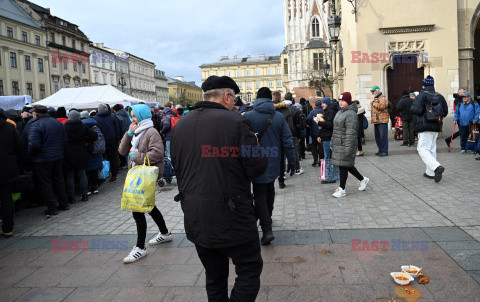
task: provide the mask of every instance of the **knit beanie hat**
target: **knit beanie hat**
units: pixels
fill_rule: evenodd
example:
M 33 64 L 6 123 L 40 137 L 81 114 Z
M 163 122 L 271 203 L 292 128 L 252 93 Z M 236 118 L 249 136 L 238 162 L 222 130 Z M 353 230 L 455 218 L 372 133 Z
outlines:
M 85 110 L 85 111 L 80 112 L 80 115 L 81 119 L 86 119 L 90 117 L 89 114 L 89 112 Z
M 81 116 L 79 112 L 75 110 L 70 110 L 68 114 L 68 119 L 73 121 L 80 120 Z
M 426 87 L 430 86 L 434 86 L 434 78 L 432 76 L 428 75 L 422 82 L 422 86 Z
M 350 92 L 346 92 L 342 93 L 339 97 L 339 100 L 347 102 L 348 105 L 351 105 L 352 103 L 352 98 Z
M 326 105 L 330 105 L 331 103 L 331 99 L 328 97 L 324 97 L 321 101 L 321 103 L 325 103 Z
M 322 103 L 322 101 L 321 100 L 317 100 L 315 103 L 316 108 L 317 107 L 320 107 Z
M 257 93 L 257 99 L 263 98 L 272 99 L 272 94 L 271 90 L 267 87 L 263 87 L 259 89 Z

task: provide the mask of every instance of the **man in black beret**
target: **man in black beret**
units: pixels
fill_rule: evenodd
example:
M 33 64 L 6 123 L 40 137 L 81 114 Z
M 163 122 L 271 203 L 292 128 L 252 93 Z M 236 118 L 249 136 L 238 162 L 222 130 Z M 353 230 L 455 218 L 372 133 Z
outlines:
M 177 179 L 179 193 L 174 199 L 180 201 L 184 216 L 184 223 L 187 238 L 195 244 L 197 252 L 206 272 L 206 288 L 209 301 L 229 301 L 228 292 L 229 257 L 236 267 L 237 277 L 230 297 L 230 301 L 255 301 L 260 287 L 260 276 L 263 266 L 260 250 L 259 238 L 251 190 L 251 179 L 264 173 L 267 167 L 268 161 L 266 157 L 262 157 L 262 148 L 257 146 L 257 139 L 251 128 L 250 122 L 240 114 L 231 111 L 234 105 L 235 96 L 240 90 L 234 81 L 228 77 L 211 76 L 203 83 L 204 101 L 197 102 L 193 110 L 178 121 L 172 133 L 171 146 L 171 156 Z

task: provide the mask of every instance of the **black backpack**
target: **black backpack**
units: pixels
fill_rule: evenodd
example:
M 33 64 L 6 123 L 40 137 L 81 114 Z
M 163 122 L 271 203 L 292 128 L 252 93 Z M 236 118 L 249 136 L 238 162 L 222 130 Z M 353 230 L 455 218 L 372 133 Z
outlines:
M 425 91 L 424 93 L 425 113 L 424 117 L 427 122 L 435 123 L 439 123 L 442 121 L 444 113 L 440 94 L 436 92 L 429 92 Z

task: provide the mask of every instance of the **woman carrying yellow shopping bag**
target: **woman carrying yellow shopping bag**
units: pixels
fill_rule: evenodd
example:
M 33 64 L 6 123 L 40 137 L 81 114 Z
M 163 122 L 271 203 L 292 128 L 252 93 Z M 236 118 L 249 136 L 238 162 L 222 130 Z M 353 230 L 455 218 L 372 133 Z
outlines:
M 137 244 L 125 259 L 124 257 L 124 263 L 131 263 L 147 255 L 145 244 L 147 228 L 145 213 L 151 209 L 149 213 L 159 228 L 160 232 L 153 238 L 149 241 L 149 245 L 155 245 L 166 242 L 171 241 L 172 237 L 167 228 L 162 214 L 154 204 L 154 194 L 152 203 L 151 198 L 145 198 L 147 194 L 155 191 L 156 178 L 152 188 L 151 179 L 151 175 L 148 176 L 149 171 L 145 164 L 146 161 L 150 161 L 151 165 L 158 167 L 158 171 L 157 178 L 162 176 L 164 167 L 164 151 L 161 136 L 153 126 L 151 111 L 147 105 L 142 104 L 138 105 L 134 105 L 129 112 L 130 118 L 132 122 L 127 133 L 124 134 L 119 147 L 119 153 L 124 156 L 128 155 L 129 172 L 128 183 L 125 184 L 124 193 L 122 200 L 122 208 L 131 210 L 137 226 Z M 137 196 L 142 201 L 131 203 L 129 207 L 125 203 L 124 197 L 131 201 L 132 196 Z M 143 175 L 132 179 L 131 175 L 138 172 L 133 170 L 142 170 Z M 136 169 L 135 166 L 143 165 L 142 169 Z M 148 181 L 147 188 L 143 189 L 146 181 Z M 136 207 L 141 204 L 140 208 Z

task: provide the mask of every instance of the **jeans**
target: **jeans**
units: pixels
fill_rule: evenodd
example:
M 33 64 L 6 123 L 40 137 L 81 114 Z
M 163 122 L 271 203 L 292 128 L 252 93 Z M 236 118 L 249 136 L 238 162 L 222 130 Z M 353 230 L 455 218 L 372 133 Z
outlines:
M 137 247 L 143 249 L 145 248 L 145 244 L 147 229 L 147 224 L 145 216 L 145 213 L 136 212 L 132 212 L 134 220 L 135 220 L 137 228 Z M 163 234 L 167 234 L 168 232 L 164 219 L 161 213 L 156 206 L 155 206 L 151 212 L 149 213 L 152 218 L 155 222 L 159 228 L 160 232 Z
M 469 132 L 469 126 L 459 126 L 460 138 L 461 149 L 464 150 L 466 150 L 466 148 Z
M 49 210 L 56 210 L 56 205 L 54 199 L 55 198 L 54 191 L 56 192 L 57 200 L 59 205 L 67 205 L 67 200 L 66 189 L 64 179 L 62 163 L 62 159 L 54 162 L 38 163 L 34 164 L 35 173 L 37 180 L 36 184 L 42 196 L 46 203 Z
M 295 149 L 296 157 L 296 168 L 297 170 L 300 169 L 300 151 L 299 142 L 297 137 L 293 137 L 293 141 Z
M 260 251 L 260 244 L 258 239 L 241 246 L 212 249 L 202 247 L 196 244 L 196 249 L 199 257 L 205 269 L 206 277 L 206 289 L 209 302 L 254 302 L 257 296 L 260 286 L 260 277 L 263 267 L 263 262 Z M 229 300 L 228 292 L 229 258 L 231 258 L 234 265 L 237 276 Z
M 362 181 L 364 178 L 357 169 L 353 166 L 354 167 L 339 167 L 340 171 L 340 187 L 344 190 L 346 186 L 346 183 L 348 176 L 349 171 L 353 176 L 354 176 L 360 181 Z
M 120 160 L 119 155 L 117 144 L 115 141 L 107 141 L 105 142 L 106 146 L 106 150 L 105 155 L 107 160 L 110 161 L 110 172 L 112 177 L 117 177 L 117 176 L 119 169 L 119 164 Z
M 403 131 L 403 143 L 405 144 L 414 145 L 415 141 L 414 130 L 414 123 L 412 122 L 404 122 L 402 123 Z
M 65 176 L 66 186 L 67 196 L 72 199 L 73 199 L 75 191 L 75 175 L 77 178 L 80 190 L 82 195 L 87 194 L 87 189 L 88 183 L 86 175 L 85 170 L 72 170 L 68 171 L 65 171 Z
M 8 233 L 13 231 L 14 222 L 15 206 L 14 202 L 12 198 L 12 184 L 10 183 L 0 185 L 0 212 L 2 220 L 2 232 Z
M 283 147 L 281 148 L 280 161 L 280 174 L 278 178 L 279 182 L 283 182 L 285 179 L 284 172 L 285 174 L 286 168 L 286 159 Z
M 388 124 L 384 123 L 380 124 L 375 124 L 374 126 L 375 134 L 375 138 L 379 152 L 382 153 L 388 153 Z
M 331 142 L 332 141 L 322 141 L 323 148 L 324 152 L 324 158 L 327 159 L 331 159 L 332 151 L 330 146 Z
M 274 205 L 275 193 L 274 182 L 265 184 L 253 183 L 253 188 L 255 212 L 257 217 L 260 221 L 261 226 L 263 231 L 272 231 L 272 216 Z
M 426 165 L 426 171 L 425 173 L 429 176 L 433 176 L 435 175 L 434 171 L 441 165 L 436 159 L 436 141 L 438 136 L 438 132 L 422 132 L 418 134 L 417 150 L 420 156 Z
M 170 142 L 172 141 L 168 140 L 166 141 L 165 156 L 170 158 L 171 157 L 170 152 Z

